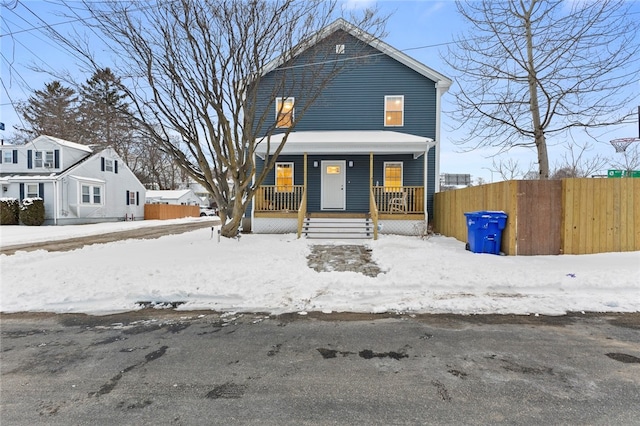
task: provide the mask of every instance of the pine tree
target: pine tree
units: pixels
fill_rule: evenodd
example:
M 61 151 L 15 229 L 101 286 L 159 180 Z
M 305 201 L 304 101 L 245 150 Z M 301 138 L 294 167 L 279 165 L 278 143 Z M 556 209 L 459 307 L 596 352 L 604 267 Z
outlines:
M 27 102 L 20 106 L 19 110 L 29 127 L 19 130 L 29 135 L 30 139 L 42 135 L 48 135 L 76 142 L 81 142 L 81 135 L 77 103 L 78 99 L 76 92 L 71 88 L 63 86 L 58 80 L 45 84 L 45 90 L 36 90 L 33 96 L 29 98 Z
M 125 101 L 126 97 L 122 89 L 120 79 L 115 76 L 109 68 L 105 68 L 96 72 L 80 89 L 80 112 L 82 119 L 83 127 L 87 133 L 88 143 L 102 147 L 111 146 L 126 160 L 132 150 L 132 144 L 134 140 L 135 127 L 133 122 L 130 118 L 129 107 Z

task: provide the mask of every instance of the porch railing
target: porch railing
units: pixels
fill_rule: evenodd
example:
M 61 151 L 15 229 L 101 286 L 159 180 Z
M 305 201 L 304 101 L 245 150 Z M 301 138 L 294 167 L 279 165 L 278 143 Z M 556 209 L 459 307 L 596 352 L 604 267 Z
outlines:
M 370 215 L 373 226 L 374 238 L 372 239 L 377 240 L 378 238 L 378 210 L 375 199 L 373 191 L 373 187 L 370 190 Z
M 290 185 L 286 186 L 266 185 L 262 185 L 257 189 L 255 197 L 255 211 L 260 212 L 273 212 L 277 211 L 284 212 L 298 212 L 303 199 L 304 189 L 304 185 Z
M 303 190 L 302 199 L 300 206 L 298 210 L 298 216 L 297 221 L 298 219 L 297 230 L 297 238 L 300 238 L 302 234 L 302 230 L 307 210 L 307 203 L 306 190 L 307 189 Z
M 380 214 L 413 214 L 424 213 L 424 186 L 408 186 L 394 187 L 374 186 L 372 189 L 372 194 Z

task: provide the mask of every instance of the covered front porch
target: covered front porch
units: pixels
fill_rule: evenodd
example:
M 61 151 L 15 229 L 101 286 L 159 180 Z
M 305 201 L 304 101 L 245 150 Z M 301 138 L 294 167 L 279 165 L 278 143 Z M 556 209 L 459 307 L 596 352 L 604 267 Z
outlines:
M 389 233 L 412 234 L 416 224 L 427 219 L 426 154 L 433 143 L 430 139 L 396 132 L 380 131 L 371 132 L 304 132 L 292 133 L 279 157 L 271 180 L 257 188 L 252 209 L 252 227 L 254 231 L 267 233 L 294 232 L 301 236 L 308 225 L 309 219 L 366 219 L 372 229 L 372 238 L 377 238 L 378 232 Z

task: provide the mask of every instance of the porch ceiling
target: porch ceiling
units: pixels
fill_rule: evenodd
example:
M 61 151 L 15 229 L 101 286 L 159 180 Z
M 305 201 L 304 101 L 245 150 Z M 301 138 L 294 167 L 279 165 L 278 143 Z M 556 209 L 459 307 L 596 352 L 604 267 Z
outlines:
M 418 158 L 436 144 L 432 139 L 424 137 L 393 131 L 303 131 L 290 133 L 281 154 L 299 155 L 304 153 L 313 154 L 413 154 L 414 158 Z M 274 152 L 283 139 L 284 134 L 271 135 L 270 142 L 270 155 Z M 265 137 L 257 146 L 256 153 L 259 157 L 264 158 L 267 152 L 267 140 Z

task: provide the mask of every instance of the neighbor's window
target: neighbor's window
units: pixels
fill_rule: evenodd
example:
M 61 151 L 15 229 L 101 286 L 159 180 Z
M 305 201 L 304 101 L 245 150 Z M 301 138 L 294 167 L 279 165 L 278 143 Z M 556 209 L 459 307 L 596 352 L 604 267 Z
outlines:
M 4 150 L 3 153 L 3 162 L 6 163 L 13 163 L 13 152 L 9 150 Z
M 403 126 L 404 104 L 404 95 L 394 95 L 392 96 L 385 96 L 385 126 Z
M 101 194 L 102 190 L 100 186 L 82 185 L 81 188 L 81 192 L 82 204 L 101 204 Z
M 136 192 L 134 191 L 130 191 L 129 194 L 129 205 L 136 205 Z
M 28 183 L 30 184 L 26 184 L 26 198 L 35 198 L 39 197 L 39 185 L 36 183 Z
M 403 166 L 402 162 L 384 162 L 384 182 L 385 192 L 398 192 L 402 190 L 403 182 L 402 176 Z
M 294 165 L 293 163 L 276 163 L 276 192 L 293 192 L 293 185 L 294 181 L 293 177 Z
M 105 159 L 105 171 L 109 172 L 113 172 L 114 168 L 113 167 L 113 160 L 111 159 Z
M 101 204 L 101 188 L 97 186 L 95 187 L 93 187 L 93 203 L 96 204 Z
M 39 168 L 46 167 L 44 168 L 49 168 L 53 167 L 54 155 L 53 151 L 35 151 L 34 156 L 34 167 Z
M 294 116 L 294 98 L 288 97 L 290 98 L 276 98 L 276 127 L 281 128 L 286 128 L 291 127 L 293 122 Z

